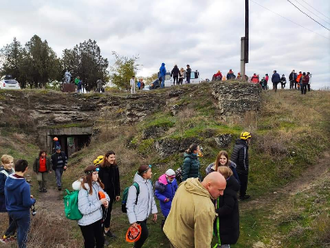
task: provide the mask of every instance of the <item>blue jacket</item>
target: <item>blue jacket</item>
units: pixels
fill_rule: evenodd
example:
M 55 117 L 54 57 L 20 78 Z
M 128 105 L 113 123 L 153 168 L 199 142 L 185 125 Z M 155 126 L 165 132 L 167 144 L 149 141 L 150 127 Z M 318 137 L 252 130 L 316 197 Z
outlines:
M 19 178 L 14 175 L 10 175 L 7 179 L 5 185 L 5 191 L 6 199 L 5 199 L 7 211 L 9 212 L 14 211 L 29 211 L 30 207 L 34 204 L 36 200 L 30 197 L 30 186 L 23 177 L 19 177 Z
M 11 171 L 6 170 L 2 167 L 0 167 L 0 212 L 6 212 L 5 199 L 4 189 L 5 187 L 5 182 L 8 176 L 14 173 L 14 169 L 9 170 Z
M 166 74 L 165 62 L 164 64 L 163 62 L 159 70 L 159 77 L 165 76 Z
M 175 178 L 171 183 L 166 179 L 166 175 L 164 173 L 163 175 L 159 177 L 158 181 L 156 181 L 155 186 L 155 194 L 156 198 L 160 201 L 160 205 L 162 213 L 163 213 L 164 217 L 167 217 L 170 211 L 172 203 L 173 198 L 178 187 L 176 180 Z M 166 197 L 170 201 L 166 202 L 165 202 Z
M 273 74 L 271 79 L 273 83 L 279 83 L 280 81 L 280 76 L 277 72 Z

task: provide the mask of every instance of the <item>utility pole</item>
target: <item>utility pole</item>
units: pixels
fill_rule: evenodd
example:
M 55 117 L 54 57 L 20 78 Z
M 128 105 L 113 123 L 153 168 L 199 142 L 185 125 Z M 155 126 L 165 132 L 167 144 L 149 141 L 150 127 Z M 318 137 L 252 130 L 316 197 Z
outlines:
M 248 63 L 249 59 L 249 0 L 245 0 L 245 37 L 241 37 L 241 75 L 244 82 L 245 80 L 245 63 Z

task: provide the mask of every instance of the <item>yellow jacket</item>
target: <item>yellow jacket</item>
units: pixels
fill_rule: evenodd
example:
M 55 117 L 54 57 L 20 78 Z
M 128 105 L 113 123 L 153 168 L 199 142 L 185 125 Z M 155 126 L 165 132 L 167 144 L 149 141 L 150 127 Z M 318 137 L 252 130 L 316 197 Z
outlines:
M 202 185 L 197 178 L 190 178 L 180 184 L 172 202 L 172 206 L 169 214 L 166 220 L 163 230 L 167 237 L 175 248 L 207 248 L 211 246 L 213 231 L 213 224 L 216 216 L 215 207 L 211 199 L 211 195 L 209 193 Z

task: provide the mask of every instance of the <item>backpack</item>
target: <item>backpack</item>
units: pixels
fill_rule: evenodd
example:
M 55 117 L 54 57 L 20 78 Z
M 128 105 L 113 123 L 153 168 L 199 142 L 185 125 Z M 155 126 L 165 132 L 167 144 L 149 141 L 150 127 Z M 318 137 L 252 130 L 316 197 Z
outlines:
M 78 220 L 82 218 L 83 216 L 79 210 L 78 207 L 78 196 L 79 192 L 78 190 L 72 191 L 70 191 L 66 189 L 67 196 L 66 194 L 64 197 L 64 209 L 66 218 L 73 220 Z
M 127 203 L 128 194 L 130 186 L 129 186 L 125 188 L 123 193 L 122 206 L 122 211 L 123 213 L 127 213 L 126 203 Z M 137 182 L 133 182 L 133 187 L 134 185 L 137 191 L 137 195 L 136 198 L 135 205 L 137 205 L 138 198 L 139 192 L 140 194 L 139 186 Z
M 182 169 L 180 166 L 175 172 L 175 176 L 178 183 L 179 185 L 182 181 L 182 175 L 183 177 L 182 173 L 183 175 L 182 170 Z

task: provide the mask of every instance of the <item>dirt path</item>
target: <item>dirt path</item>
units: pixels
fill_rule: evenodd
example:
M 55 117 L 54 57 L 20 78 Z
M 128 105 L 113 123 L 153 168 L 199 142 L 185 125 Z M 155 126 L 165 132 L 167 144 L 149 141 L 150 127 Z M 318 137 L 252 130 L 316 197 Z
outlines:
M 311 166 L 302 173 L 302 175 L 282 188 L 274 192 L 265 196 L 259 197 L 250 201 L 242 202 L 241 201 L 240 208 L 241 211 L 248 211 L 253 209 L 257 209 L 269 207 L 272 208 L 276 207 L 276 205 L 281 203 L 281 198 L 285 198 L 286 194 L 288 196 L 294 195 L 298 193 L 309 189 L 321 178 L 330 178 L 330 151 L 326 151 L 323 155 L 313 166 Z

